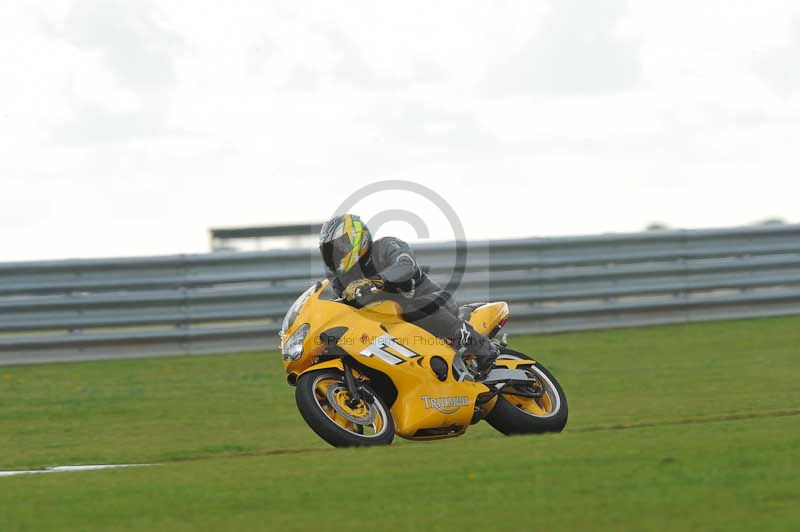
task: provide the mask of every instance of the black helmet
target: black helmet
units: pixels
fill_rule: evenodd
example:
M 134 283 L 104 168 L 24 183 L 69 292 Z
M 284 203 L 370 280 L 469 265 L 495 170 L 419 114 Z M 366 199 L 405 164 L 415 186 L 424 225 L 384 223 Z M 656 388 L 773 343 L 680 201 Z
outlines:
M 323 260 L 327 269 L 340 275 L 351 272 L 362 259 L 368 260 L 372 246 L 372 237 L 367 227 L 357 215 L 346 214 L 333 217 L 324 224 L 321 229 L 319 245 Z

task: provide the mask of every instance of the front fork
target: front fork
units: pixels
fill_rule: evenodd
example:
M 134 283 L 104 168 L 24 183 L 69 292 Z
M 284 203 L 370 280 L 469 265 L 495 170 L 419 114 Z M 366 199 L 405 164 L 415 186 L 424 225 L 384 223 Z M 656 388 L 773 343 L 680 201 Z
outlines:
M 341 359 L 343 368 L 345 384 L 348 390 L 349 398 L 346 402 L 350 408 L 355 408 L 363 399 L 368 403 L 372 403 L 372 397 L 370 393 L 362 387 L 359 384 L 354 376 L 350 363 L 349 356 L 343 356 Z

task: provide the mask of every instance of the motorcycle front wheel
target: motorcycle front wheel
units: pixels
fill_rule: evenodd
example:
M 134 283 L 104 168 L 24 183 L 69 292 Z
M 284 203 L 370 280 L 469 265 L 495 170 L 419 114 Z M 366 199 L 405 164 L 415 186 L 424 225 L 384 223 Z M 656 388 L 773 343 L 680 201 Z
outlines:
M 342 371 L 326 369 L 304 374 L 297 380 L 295 396 L 298 409 L 306 422 L 315 433 L 332 446 L 343 447 L 389 445 L 394 440 L 395 426 L 389 410 L 384 401 L 365 382 L 360 384 L 362 398 L 353 405 Z
M 532 361 L 531 366 L 521 366 L 536 382 L 532 385 L 505 387 L 491 411 L 485 418 L 490 425 L 500 432 L 507 435 L 520 434 L 531 434 L 551 432 L 561 432 L 567 423 L 568 407 L 566 396 L 559 382 L 543 365 Z M 498 361 L 502 362 L 502 357 L 519 360 L 530 360 L 528 356 L 512 350 L 503 350 Z

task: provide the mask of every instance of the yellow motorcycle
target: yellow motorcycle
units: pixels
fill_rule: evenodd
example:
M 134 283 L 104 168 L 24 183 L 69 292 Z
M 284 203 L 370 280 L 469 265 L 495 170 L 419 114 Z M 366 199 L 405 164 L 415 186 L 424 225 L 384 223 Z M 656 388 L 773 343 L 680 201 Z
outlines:
M 498 343 L 502 349 L 493 369 L 484 375 L 479 372 L 474 357 L 460 351 L 423 329 L 403 319 L 400 306 L 393 301 L 384 299 L 357 308 L 342 301 L 323 297 L 328 281 L 321 281 L 309 288 L 292 304 L 283 321 L 280 334 L 282 358 L 289 384 L 296 387 L 296 402 L 301 415 L 314 432 L 331 445 L 338 447 L 391 444 L 395 435 L 412 440 L 426 440 L 460 436 L 471 425 L 483 419 L 500 432 L 508 435 L 562 431 L 567 421 L 568 407 L 564 392 L 555 377 L 538 362 L 521 353 L 506 348 L 506 336 Z M 476 330 L 493 339 L 508 320 L 509 310 L 505 302 L 465 305 L 459 309 L 459 316 L 469 321 Z

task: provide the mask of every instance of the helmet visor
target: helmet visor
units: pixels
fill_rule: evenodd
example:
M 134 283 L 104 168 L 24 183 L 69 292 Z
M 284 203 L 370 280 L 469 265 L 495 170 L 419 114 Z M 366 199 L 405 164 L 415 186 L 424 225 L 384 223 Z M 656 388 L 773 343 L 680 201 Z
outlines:
M 331 271 L 342 273 L 338 271 L 342 262 L 352 250 L 352 245 L 350 241 L 349 236 L 345 234 L 331 241 L 325 242 L 319 246 L 326 267 Z

